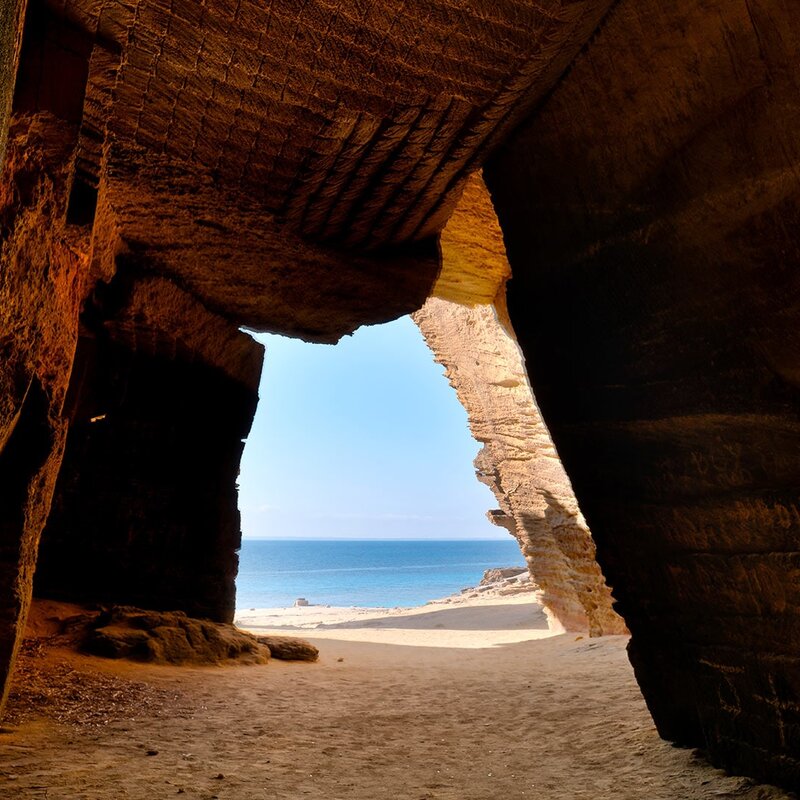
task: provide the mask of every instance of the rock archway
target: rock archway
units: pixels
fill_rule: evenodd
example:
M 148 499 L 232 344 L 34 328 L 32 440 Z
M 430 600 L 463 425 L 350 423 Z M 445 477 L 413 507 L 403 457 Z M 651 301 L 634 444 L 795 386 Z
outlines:
M 71 554 L 75 521 L 91 518 L 84 476 L 112 502 L 141 512 L 114 518 L 135 532 L 113 548 L 121 563 L 145 571 L 155 588 L 187 534 L 185 494 L 156 480 L 156 466 L 189 467 L 167 449 L 202 428 L 214 443 L 191 464 L 193 480 L 208 480 L 215 522 L 202 534 L 217 566 L 177 585 L 187 605 L 225 618 L 238 530 L 233 487 L 240 446 L 250 422 L 261 353 L 238 334 L 239 324 L 330 342 L 360 326 L 418 310 L 433 292 L 442 302 L 493 303 L 499 281 L 480 287 L 487 261 L 448 257 L 446 224 L 460 200 L 485 219 L 467 180 L 483 163 L 514 274 L 508 285 L 508 311 L 537 400 L 595 539 L 599 560 L 630 629 L 636 673 L 662 735 L 684 744 L 707 744 L 714 762 L 789 786 L 800 786 L 798 686 L 798 299 L 798 17 L 790 0 L 634 1 L 427 3 L 234 3 L 29 0 L 0 2 L 0 144 L 5 141 L 0 208 L 0 681 L 11 671 L 31 592 L 34 565 L 72 423 L 42 578 L 55 591 L 70 591 L 47 566 Z M 518 530 L 558 531 L 579 546 L 569 582 L 542 572 L 541 584 L 566 619 L 608 608 L 585 528 L 559 495 L 562 475 L 540 488 L 532 521 L 503 487 L 499 502 Z M 466 399 L 467 374 L 446 351 L 433 301 L 418 317 Z M 134 548 L 149 539 L 147 519 L 160 519 L 169 533 L 161 562 Z M 487 442 L 485 475 L 504 476 L 498 438 Z M 122 474 L 120 448 L 131 448 L 136 468 Z M 472 328 L 498 318 L 471 309 Z M 474 255 L 477 222 L 462 240 Z M 189 404 L 186 386 L 205 398 Z M 591 586 L 595 605 L 579 598 Z

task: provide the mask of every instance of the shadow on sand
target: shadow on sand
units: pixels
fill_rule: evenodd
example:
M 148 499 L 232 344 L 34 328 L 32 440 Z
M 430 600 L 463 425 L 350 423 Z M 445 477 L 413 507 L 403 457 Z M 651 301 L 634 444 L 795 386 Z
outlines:
M 518 605 L 499 605 L 490 605 L 440 609 L 411 615 L 378 617 L 338 623 L 323 623 L 317 626 L 318 630 L 377 628 L 382 629 L 432 630 L 438 629 L 472 631 L 513 630 L 547 630 L 547 620 L 541 608 L 530 604 Z

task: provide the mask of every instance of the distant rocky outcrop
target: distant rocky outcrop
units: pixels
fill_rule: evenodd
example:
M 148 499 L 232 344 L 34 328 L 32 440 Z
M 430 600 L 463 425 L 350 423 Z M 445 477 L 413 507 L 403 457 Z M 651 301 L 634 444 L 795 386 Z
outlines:
M 468 598 L 505 596 L 531 593 L 537 595 L 537 600 L 540 593 L 539 587 L 533 581 L 527 567 L 503 567 L 501 568 L 492 568 L 485 571 L 481 580 L 477 586 L 467 587 L 461 590 L 461 596 Z
M 526 577 L 530 583 L 528 571 L 526 567 L 507 567 L 503 568 L 493 568 L 485 571 L 481 580 L 479 586 L 495 584 L 513 578 L 519 578 Z

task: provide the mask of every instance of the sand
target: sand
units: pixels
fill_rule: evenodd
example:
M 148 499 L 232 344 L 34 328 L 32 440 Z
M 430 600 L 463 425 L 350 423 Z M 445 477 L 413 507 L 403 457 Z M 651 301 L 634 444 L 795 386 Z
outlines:
M 265 666 L 202 668 L 159 667 L 104 661 L 59 651 L 29 655 L 29 668 L 66 687 L 44 717 L 25 708 L 16 728 L 0 736 L 0 798 L 66 800 L 155 799 L 173 797 L 236 800 L 319 798 L 326 800 L 520 800 L 629 799 L 670 800 L 737 798 L 778 800 L 789 795 L 714 770 L 697 753 L 672 747 L 657 737 L 627 662 L 624 636 L 596 640 L 548 631 L 542 611 L 530 595 L 479 597 L 404 611 L 317 608 L 243 611 L 239 618 L 250 630 L 301 634 L 321 648 L 319 664 L 273 662 Z M 96 696 L 97 708 L 89 714 L 85 696 Z
M 483 648 L 552 636 L 545 613 L 530 593 L 504 597 L 488 591 L 482 597 L 464 599 L 456 597 L 409 609 L 353 608 L 314 606 L 285 609 L 260 609 L 238 612 L 235 621 L 240 628 L 256 633 L 282 632 L 288 635 L 301 635 L 318 639 L 443 648 Z

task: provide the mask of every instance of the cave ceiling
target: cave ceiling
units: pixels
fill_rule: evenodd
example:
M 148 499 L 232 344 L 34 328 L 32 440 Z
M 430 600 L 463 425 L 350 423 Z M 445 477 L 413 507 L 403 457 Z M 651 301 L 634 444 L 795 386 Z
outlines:
M 466 178 L 557 81 L 610 6 L 610 0 L 521 2 L 517 0 L 346 0 L 339 2 L 280 0 L 151 0 L 145 1 L 33 0 L 28 14 L 53 16 L 61 28 L 66 23 L 92 42 L 77 164 L 79 179 L 98 191 L 100 223 L 94 233 L 95 260 L 119 256 L 132 268 L 172 278 L 214 310 L 253 328 L 277 330 L 329 342 L 363 323 L 388 319 L 418 307 L 430 292 L 440 267 L 435 240 L 458 200 Z

